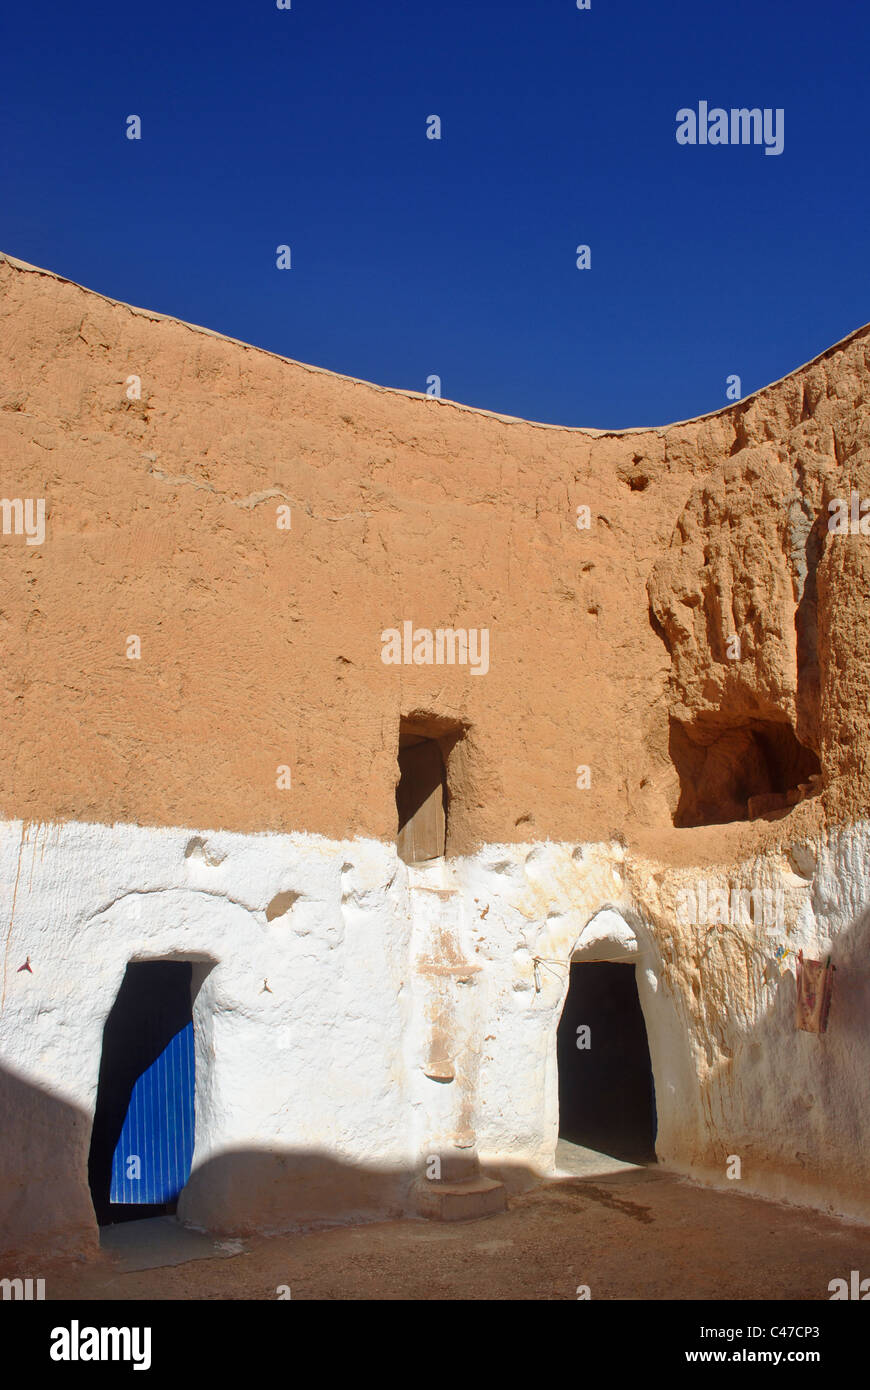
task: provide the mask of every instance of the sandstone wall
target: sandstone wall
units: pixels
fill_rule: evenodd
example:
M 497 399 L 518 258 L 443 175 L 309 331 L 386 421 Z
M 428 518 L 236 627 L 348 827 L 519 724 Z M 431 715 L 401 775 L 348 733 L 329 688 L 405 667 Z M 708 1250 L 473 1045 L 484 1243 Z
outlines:
M 191 958 L 204 973 L 197 1001 L 197 1151 L 181 1209 L 189 1219 L 227 1231 L 411 1209 L 425 1154 L 473 1151 L 509 1184 L 552 1169 L 558 1121 L 555 1036 L 571 959 L 592 959 L 602 946 L 635 963 L 656 1080 L 660 1161 L 715 1183 L 738 1153 L 746 1188 L 868 1217 L 867 734 L 867 537 L 827 533 L 828 502 L 869 487 L 867 329 L 775 385 L 715 415 L 665 428 L 606 434 L 530 424 L 337 377 L 103 298 L 52 275 L 0 259 L 0 446 L 4 497 L 47 499 L 45 543 L 0 535 L 2 943 L 0 1221 L 8 1242 L 94 1243 L 86 1170 L 103 1026 L 129 959 Z M 408 715 L 462 735 L 450 754 L 448 858 L 435 888 L 395 855 L 398 722 Z M 489 628 L 491 669 L 382 664 L 380 632 L 410 618 L 417 627 Z M 782 922 L 712 925 L 680 921 L 680 894 L 700 881 L 782 892 Z M 795 951 L 837 963 L 830 1031 L 822 1037 L 794 1032 Z M 277 506 L 292 506 L 291 531 L 277 529 Z M 141 377 L 142 400 L 126 398 L 129 375 Z M 577 529 L 577 507 L 590 506 L 592 527 Z M 130 635 L 141 638 L 141 660 L 126 657 Z
M 866 330 L 784 381 L 714 416 L 662 429 L 609 434 L 531 425 L 334 376 L 112 301 L 6 259 L 0 262 L 0 456 L 7 495 L 47 498 L 47 541 L 31 548 L 20 536 L 0 536 L 4 700 L 2 814 L 36 820 L 87 820 L 392 836 L 398 717 L 417 708 L 468 727 L 468 770 L 454 790 L 451 849 L 541 837 L 588 838 L 669 828 L 681 793 L 670 745 L 672 717 L 693 728 L 724 702 L 731 722 L 758 711 L 800 724 L 798 735 L 825 755 L 828 784 L 851 772 L 855 714 L 830 694 L 823 735 L 819 728 L 816 622 L 803 622 L 807 658 L 799 674 L 795 630 L 808 532 L 832 493 L 858 479 L 868 428 Z M 419 625 L 490 629 L 490 673 L 475 679 L 466 667 L 384 666 L 380 632 L 407 619 Z M 724 658 L 724 640 L 736 627 L 745 645 L 739 664 Z M 276 766 L 293 767 L 292 792 L 276 789 Z M 292 505 L 292 530 L 277 530 L 276 507 Z M 578 794 L 575 768 L 590 765 L 592 787 Z M 577 506 L 591 507 L 591 529 L 577 530 Z M 126 398 L 129 375 L 141 377 L 141 401 Z M 127 659 L 125 641 L 140 636 L 142 660 Z M 827 546 L 817 580 L 838 567 Z

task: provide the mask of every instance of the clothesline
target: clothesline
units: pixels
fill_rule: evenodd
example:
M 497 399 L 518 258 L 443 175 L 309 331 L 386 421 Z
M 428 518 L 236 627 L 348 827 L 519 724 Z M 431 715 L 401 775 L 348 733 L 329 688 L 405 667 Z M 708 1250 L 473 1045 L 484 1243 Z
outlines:
M 568 962 L 535 956 L 533 958 L 536 992 L 540 992 L 540 988 L 538 978 L 538 965 L 556 965 L 562 968 L 568 968 L 572 962 Z M 602 958 L 587 963 L 628 963 L 632 958 L 624 956 L 616 958 Z
M 628 963 L 633 959 L 639 959 L 639 953 L 635 953 L 631 956 L 627 956 L 623 955 L 616 958 L 597 958 L 593 961 L 587 963 Z M 567 962 L 534 956 L 533 961 L 544 964 L 553 964 L 561 966 L 565 966 L 574 963 L 583 963 L 582 959 L 575 961 L 572 960 Z

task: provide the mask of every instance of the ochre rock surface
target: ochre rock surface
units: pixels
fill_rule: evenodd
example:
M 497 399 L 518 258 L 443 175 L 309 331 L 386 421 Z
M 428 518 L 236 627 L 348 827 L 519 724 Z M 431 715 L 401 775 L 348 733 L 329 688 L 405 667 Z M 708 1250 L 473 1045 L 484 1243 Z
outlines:
M 229 1232 L 405 1211 L 430 1155 L 445 1153 L 449 1180 L 475 1167 L 513 1186 L 554 1168 L 560 1113 L 557 1035 L 573 964 L 622 961 L 634 970 L 655 1086 L 659 1163 L 727 1187 L 738 1156 L 743 1187 L 868 1220 L 870 936 L 868 537 L 860 531 L 860 501 L 870 498 L 868 328 L 788 377 L 719 413 L 666 427 L 608 433 L 537 425 L 343 378 L 102 297 L 46 272 L 0 257 L 0 682 L 0 879 L 5 915 L 0 990 L 0 1240 L 97 1246 L 87 1169 L 106 1023 L 130 961 L 189 960 L 196 966 L 196 1153 L 180 1211 L 197 1225 Z M 396 848 L 400 737 L 407 763 L 419 737 L 435 737 L 448 757 L 447 853 L 409 868 Z M 383 664 L 382 633 L 404 624 L 489 631 L 489 666 Z M 830 1029 L 823 1037 L 794 1029 L 798 952 L 836 967 Z M 46 500 L 46 537 L 35 546 L 11 527 L 16 499 Z M 856 494 L 859 526 L 833 534 L 829 505 Z
M 862 329 L 789 377 L 713 415 L 665 427 L 608 433 L 537 425 L 338 376 L 100 296 L 48 272 L 0 258 L 0 450 L 3 496 L 46 498 L 47 539 L 36 547 L 14 534 L 0 535 L 2 676 L 0 816 L 13 819 L 290 830 L 394 839 L 399 718 L 417 713 L 464 733 L 451 764 L 449 853 L 468 853 L 483 842 L 621 838 L 675 859 L 740 858 L 776 841 L 786 814 L 790 833 L 852 818 L 867 808 L 868 655 L 864 635 L 870 537 L 827 534 L 828 501 L 870 491 L 868 329 Z M 408 619 L 416 626 L 490 630 L 490 669 L 382 664 L 381 632 Z M 292 529 L 278 529 L 276 508 L 291 505 Z M 127 659 L 128 636 L 141 638 L 141 660 Z M 141 378 L 141 400 L 126 397 L 130 375 Z M 590 767 L 591 787 L 577 789 L 577 766 Z M 292 788 L 277 787 L 278 767 L 291 768 Z M 577 529 L 579 506 L 591 508 L 591 527 Z M 740 659 L 728 656 L 730 636 L 740 637 Z

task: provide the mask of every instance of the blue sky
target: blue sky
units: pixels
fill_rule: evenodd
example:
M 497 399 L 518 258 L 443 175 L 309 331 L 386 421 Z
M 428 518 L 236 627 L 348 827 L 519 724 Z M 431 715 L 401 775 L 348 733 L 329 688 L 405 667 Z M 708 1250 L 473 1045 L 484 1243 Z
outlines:
M 612 428 L 665 423 L 724 406 L 727 376 L 739 373 L 744 395 L 791 371 L 870 319 L 868 124 L 865 98 L 870 29 L 867 7 L 850 0 L 821 6 L 802 0 L 593 1 L 585 12 L 572 0 L 487 0 L 294 0 L 288 12 L 270 0 L 132 5 L 48 3 L 8 6 L 0 35 L 0 249 L 116 298 L 181 317 L 291 357 L 386 385 L 424 391 L 430 374 L 440 375 L 444 397 L 547 422 Z M 713 106 L 784 109 L 784 150 L 769 157 L 761 146 L 679 146 L 675 113 L 702 100 Z M 292 270 L 276 269 L 276 247 L 291 245 Z M 591 246 L 591 270 L 577 270 L 575 247 Z M 142 140 L 125 138 L 130 113 L 142 118 Z M 426 139 L 426 118 L 442 118 L 442 140 Z

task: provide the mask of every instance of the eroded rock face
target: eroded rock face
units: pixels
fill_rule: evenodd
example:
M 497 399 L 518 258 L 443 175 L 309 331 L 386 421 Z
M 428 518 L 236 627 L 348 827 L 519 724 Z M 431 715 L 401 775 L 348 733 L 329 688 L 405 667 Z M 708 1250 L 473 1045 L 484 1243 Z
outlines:
M 11 519 L 0 539 L 2 667 L 0 881 L 7 910 L 0 1009 L 1 1086 L 12 1121 L 0 1129 L 0 1221 L 13 1245 L 94 1242 L 86 1166 L 104 1024 L 129 959 L 196 961 L 197 1149 L 181 1208 L 190 1219 L 223 1231 L 278 1228 L 299 1221 L 406 1211 L 433 1156 L 453 1178 L 486 1169 L 513 1184 L 552 1169 L 558 1126 L 556 1036 L 571 960 L 618 959 L 634 964 L 656 1082 L 659 1160 L 711 1181 L 724 1181 L 727 1157 L 742 1154 L 744 1186 L 868 1217 L 867 899 L 870 538 L 860 532 L 860 499 L 870 496 L 870 332 L 862 330 L 792 376 L 715 415 L 663 428 L 614 434 L 540 426 L 337 377 L 97 296 L 49 274 L 0 259 L 0 446 L 6 499 L 45 499 L 45 539 L 31 546 Z M 447 769 L 447 855 L 419 871 L 396 854 L 399 728 L 439 742 Z M 489 665 L 382 662 L 382 633 L 409 621 L 418 629 L 487 629 Z M 793 1032 L 796 950 L 838 965 L 828 1036 Z M 686 919 L 679 904 L 701 884 L 733 892 L 769 890 L 783 901 L 777 918 Z M 829 531 L 830 503 L 858 494 L 858 533 Z
M 622 435 L 538 426 L 337 377 L 100 297 L 56 277 L 0 260 L 0 447 L 16 496 L 46 500 L 46 541 L 31 547 L 21 535 L 0 537 L 7 716 L 0 733 L 5 774 L 0 811 L 43 821 L 70 818 L 393 836 L 396 724 L 411 713 L 461 723 L 468 740 L 454 758 L 450 850 L 538 835 L 573 838 L 669 829 L 686 789 L 672 749 L 674 721 L 696 750 L 737 729 L 739 754 L 722 747 L 709 764 L 766 758 L 752 729 L 776 740 L 779 723 L 823 766 L 826 787 L 851 776 L 855 708 L 841 709 L 834 691 L 864 677 L 861 650 L 838 651 L 836 671 L 825 670 L 834 607 L 854 604 L 835 552 L 853 540 L 827 534 L 828 502 L 870 486 L 865 330 L 756 397 L 700 420 Z M 485 677 L 465 666 L 383 665 L 381 633 L 408 620 L 420 628 L 487 629 L 491 651 Z M 702 819 L 729 821 L 754 797 L 780 791 L 777 775 L 724 791 Z M 819 769 L 792 748 L 779 750 L 803 785 Z M 837 802 L 857 814 L 867 797 L 841 786 Z M 293 765 L 293 796 L 276 786 L 276 766 Z M 590 766 L 590 787 L 578 796 L 576 767 Z M 127 659 L 129 635 L 141 637 L 143 658 Z M 290 530 L 277 528 L 280 507 L 290 507 Z M 578 530 L 578 508 L 588 506 L 591 526 Z M 830 609 L 820 622 L 819 586 Z
M 837 499 L 848 499 L 867 479 L 866 363 L 862 340 L 856 336 L 849 344 L 753 399 L 734 418 L 736 437 L 727 455 L 692 491 L 677 522 L 668 552 L 654 564 L 648 586 L 652 613 L 673 658 L 667 701 L 672 722 L 671 747 L 684 784 L 676 824 L 700 824 L 750 818 L 784 808 L 842 778 L 845 749 L 855 739 L 855 712 L 835 711 L 829 694 L 824 718 L 820 710 L 822 683 L 827 692 L 852 665 L 857 679 L 864 662 L 855 652 L 839 651 L 832 671 L 830 574 L 844 563 L 838 552 L 856 538 L 830 532 Z M 829 725 L 844 718 L 849 731 L 834 755 Z M 819 585 L 825 586 L 827 612 L 820 620 Z M 852 804 L 865 805 L 860 793 Z
M 733 727 L 750 719 L 795 721 L 797 689 L 796 635 L 795 631 L 796 577 L 790 564 L 788 499 L 793 487 L 789 465 L 766 449 L 746 449 L 714 470 L 692 493 L 679 519 L 668 554 L 655 565 L 649 586 L 652 609 L 663 630 L 673 658 L 671 712 L 682 724 L 712 728 Z M 727 650 L 733 636 L 740 640 L 740 657 Z

